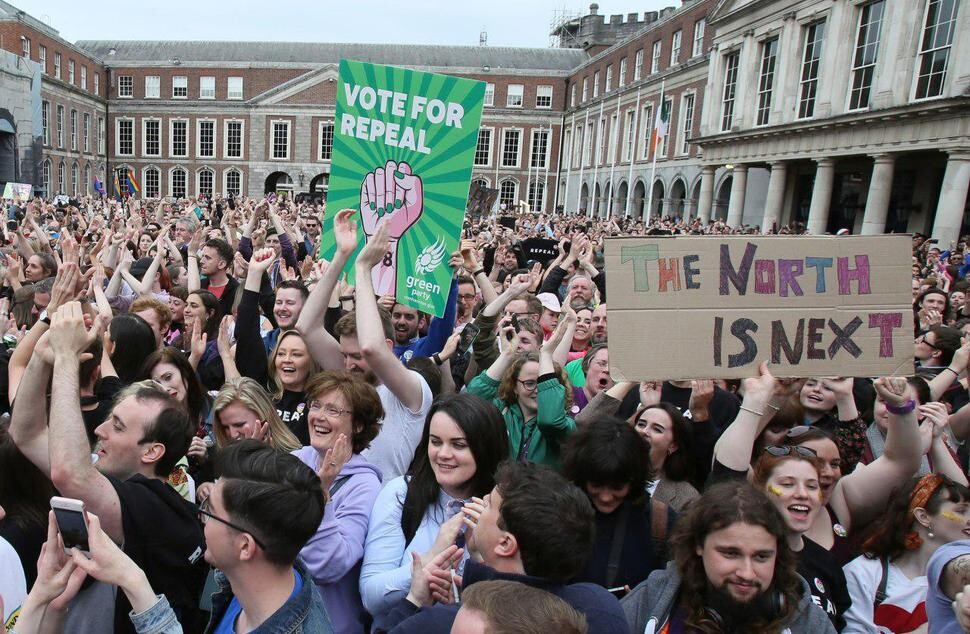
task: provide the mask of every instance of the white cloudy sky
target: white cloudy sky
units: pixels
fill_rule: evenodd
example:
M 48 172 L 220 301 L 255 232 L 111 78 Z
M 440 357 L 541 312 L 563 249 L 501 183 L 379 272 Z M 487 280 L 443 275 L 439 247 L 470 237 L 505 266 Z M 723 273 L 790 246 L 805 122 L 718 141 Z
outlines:
M 480 30 L 488 31 L 488 45 L 546 47 L 549 43 L 549 26 L 557 9 L 586 14 L 590 2 L 554 0 L 396 0 L 168 0 L 153 2 L 124 2 L 101 0 L 12 0 L 12 4 L 57 29 L 69 42 L 84 39 L 306 41 L 445 44 L 450 45 L 478 45 Z M 599 14 L 640 12 L 681 5 L 681 0 L 600 0 Z

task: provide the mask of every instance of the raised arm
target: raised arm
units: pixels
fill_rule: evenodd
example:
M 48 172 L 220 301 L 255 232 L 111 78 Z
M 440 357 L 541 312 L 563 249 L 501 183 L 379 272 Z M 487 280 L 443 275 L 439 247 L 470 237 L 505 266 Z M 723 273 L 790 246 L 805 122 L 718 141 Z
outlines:
M 835 485 L 830 504 L 843 525 L 863 526 L 884 511 L 892 492 L 917 472 L 921 458 L 921 445 L 914 400 L 910 398 L 907 381 L 902 377 L 882 377 L 875 382 L 877 397 L 887 404 L 889 419 L 884 451 L 882 455 L 870 464 L 857 467 L 852 473 L 845 476 Z
M 770 372 L 766 360 L 759 363 L 759 377 L 744 379 L 744 396 L 740 410 L 734 421 L 727 427 L 714 446 L 714 459 L 725 467 L 734 471 L 746 471 L 750 468 L 754 443 L 756 439 L 770 420 L 773 409 L 768 406 L 778 383 Z
M 344 209 L 337 213 L 334 222 L 334 230 L 337 246 L 333 261 L 326 268 L 302 308 L 296 327 L 303 336 L 312 355 L 326 369 L 343 369 L 343 360 L 338 343 L 324 326 L 324 319 L 333 291 L 350 256 L 356 248 L 357 240 L 357 222 L 353 217 L 356 211 L 351 209 Z
M 53 371 L 49 442 L 52 482 L 63 496 L 82 499 L 87 509 L 99 516 L 106 532 L 118 543 L 124 542 L 120 502 L 116 491 L 106 477 L 99 472 L 91 462 L 90 450 L 80 409 L 78 372 L 82 354 L 100 333 L 102 319 L 98 319 L 90 331 L 85 330 L 80 302 L 68 302 L 53 315 L 48 342 L 53 352 Z
M 468 270 L 474 279 L 482 295 L 483 302 L 487 305 L 496 299 L 498 296 L 491 281 L 485 273 L 478 260 L 476 252 L 476 245 L 474 240 L 462 240 L 460 244 L 460 249 L 463 260 L 464 267 Z
M 204 230 L 201 224 L 193 235 L 188 246 L 187 253 L 188 262 L 187 269 L 187 287 L 189 292 L 201 289 L 201 281 L 198 260 L 198 253 L 202 243 L 202 238 Z
M 423 400 L 423 391 L 420 378 L 405 367 L 393 352 L 393 341 L 386 338 L 376 300 L 371 273 L 374 266 L 384 257 L 389 245 L 389 222 L 384 220 L 359 254 L 355 264 L 356 280 L 356 321 L 359 347 L 366 361 L 379 380 L 386 385 L 408 410 L 414 412 L 420 410 Z

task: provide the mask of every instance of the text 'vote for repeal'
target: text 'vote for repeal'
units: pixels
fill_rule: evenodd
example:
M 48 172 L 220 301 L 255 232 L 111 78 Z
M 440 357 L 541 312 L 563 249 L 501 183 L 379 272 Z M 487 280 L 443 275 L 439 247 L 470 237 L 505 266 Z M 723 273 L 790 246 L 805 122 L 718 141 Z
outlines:
M 775 376 L 869 376 L 913 374 L 913 320 L 911 290 L 911 236 L 900 234 L 876 236 L 683 236 L 610 238 L 605 241 L 611 370 L 616 380 L 711 378 L 738 378 L 756 375 L 759 362 L 767 359 Z

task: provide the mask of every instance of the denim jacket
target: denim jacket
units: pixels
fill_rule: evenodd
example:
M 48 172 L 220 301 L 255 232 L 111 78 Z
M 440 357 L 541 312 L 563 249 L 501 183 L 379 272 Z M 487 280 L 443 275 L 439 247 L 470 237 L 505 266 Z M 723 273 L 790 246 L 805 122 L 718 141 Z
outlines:
M 302 563 L 297 560 L 295 567 L 301 576 L 303 584 L 300 592 L 296 598 L 286 603 L 250 634 L 332 634 L 333 630 L 325 606 L 312 577 Z M 227 578 L 220 572 L 216 572 L 216 580 L 219 590 L 212 596 L 212 616 L 205 632 L 211 634 L 215 629 L 233 598 L 232 590 Z

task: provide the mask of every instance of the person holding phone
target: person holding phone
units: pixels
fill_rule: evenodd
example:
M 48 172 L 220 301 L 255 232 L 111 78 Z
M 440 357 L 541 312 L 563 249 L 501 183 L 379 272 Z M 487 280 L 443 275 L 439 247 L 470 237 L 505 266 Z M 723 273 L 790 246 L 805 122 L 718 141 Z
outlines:
M 144 570 L 151 584 L 168 597 L 188 630 L 199 624 L 198 599 L 207 570 L 202 563 L 203 537 L 194 506 L 183 499 L 165 482 L 178 460 L 185 455 L 196 427 L 179 403 L 153 381 L 137 382 L 121 392 L 107 420 L 94 431 L 98 439 L 97 460 L 93 465 L 79 404 L 79 365 L 86 357 L 85 351 L 100 334 L 104 321 L 99 317 L 88 331 L 79 302 L 69 302 L 55 311 L 50 328 L 30 360 L 15 401 L 9 433 L 19 448 L 42 472 L 48 474 L 61 495 L 81 500 L 87 509 L 98 515 L 107 534 Z M 114 632 L 134 632 L 128 614 L 132 605 L 119 594 L 114 605 Z M 103 615 L 102 606 L 70 612 L 69 619 L 96 619 Z M 42 405 L 48 383 L 52 385 L 50 416 Z

